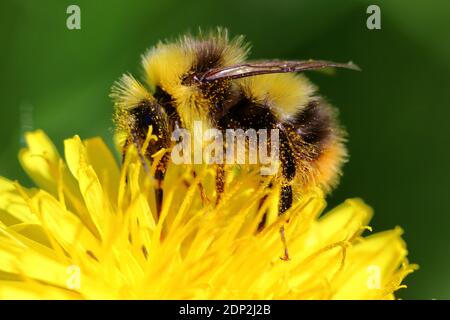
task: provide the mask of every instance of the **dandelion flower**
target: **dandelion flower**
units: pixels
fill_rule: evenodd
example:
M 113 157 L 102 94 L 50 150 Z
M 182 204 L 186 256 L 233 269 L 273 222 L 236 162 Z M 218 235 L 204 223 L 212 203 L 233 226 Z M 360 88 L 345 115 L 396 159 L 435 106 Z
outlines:
M 36 184 L 36 188 L 26 188 L 15 182 L 0 177 L 0 298 L 5 299 L 392 299 L 396 290 L 402 287 L 403 278 L 416 268 L 406 260 L 407 253 L 400 228 L 362 237 L 372 215 L 371 209 L 359 199 L 350 199 L 322 216 L 326 201 L 320 191 L 314 190 L 295 202 L 285 215 L 277 217 L 278 191 L 263 187 L 251 173 L 237 170 L 226 179 L 226 191 L 216 206 L 214 188 L 215 170 L 206 166 L 196 169 L 196 176 L 185 166 L 169 164 L 164 183 L 164 197 L 161 214 L 157 216 L 153 183 L 141 166 L 135 150 L 130 149 L 123 165 L 119 168 L 113 154 L 99 137 L 82 141 L 78 136 L 64 141 L 65 161 L 61 158 L 53 144 L 41 130 L 26 134 L 27 147 L 20 152 L 19 159 L 26 172 Z M 283 249 L 278 230 L 284 224 L 290 255 L 290 261 L 280 259 Z M 258 231 L 258 223 L 266 211 L 268 219 L 263 229 Z

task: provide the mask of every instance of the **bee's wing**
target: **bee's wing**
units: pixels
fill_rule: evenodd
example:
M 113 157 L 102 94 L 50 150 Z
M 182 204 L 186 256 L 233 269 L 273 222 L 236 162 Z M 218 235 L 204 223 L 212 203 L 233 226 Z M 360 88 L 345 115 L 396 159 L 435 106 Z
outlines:
M 360 70 L 358 66 L 351 62 L 345 63 L 338 63 L 330 61 L 316 60 L 292 61 L 267 60 L 265 61 L 261 61 L 249 62 L 232 66 L 212 69 L 201 76 L 199 80 L 203 82 L 207 82 L 222 79 L 234 79 L 264 74 L 294 72 L 298 72 L 329 67 L 335 67 L 356 70 Z

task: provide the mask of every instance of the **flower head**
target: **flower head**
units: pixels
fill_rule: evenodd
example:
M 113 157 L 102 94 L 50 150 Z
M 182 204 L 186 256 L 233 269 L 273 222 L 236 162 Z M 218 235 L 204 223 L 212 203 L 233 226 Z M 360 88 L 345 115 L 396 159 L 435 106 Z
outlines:
M 0 177 L 0 298 L 99 299 L 378 299 L 393 298 L 393 292 L 399 288 L 404 277 L 414 269 L 406 260 L 407 252 L 399 228 L 362 238 L 372 215 L 372 210 L 359 199 L 350 199 L 321 217 L 326 202 L 318 189 L 304 195 L 281 217 L 277 217 L 278 190 L 263 186 L 254 172 L 237 168 L 227 178 L 225 191 L 220 202 L 215 204 L 215 170 L 207 166 L 190 167 L 169 164 L 163 186 L 164 196 L 161 214 L 157 214 L 153 181 L 142 167 L 135 150 L 131 147 L 121 168 L 112 153 L 99 137 L 83 141 L 77 136 L 65 141 L 65 161 L 60 157 L 55 147 L 42 131 L 26 134 L 28 147 L 20 152 L 20 162 L 37 187 L 29 189 Z M 290 261 L 280 259 L 283 249 L 278 230 L 284 223 L 290 255 Z M 265 212 L 267 217 L 263 230 L 258 224 Z M 153 157 L 162 157 L 163 150 Z

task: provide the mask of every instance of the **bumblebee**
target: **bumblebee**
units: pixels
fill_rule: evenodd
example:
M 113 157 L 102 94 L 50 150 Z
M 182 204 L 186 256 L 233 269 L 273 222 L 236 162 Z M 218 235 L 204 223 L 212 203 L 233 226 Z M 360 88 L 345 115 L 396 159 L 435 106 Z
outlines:
M 258 61 L 246 61 L 250 46 L 245 43 L 242 36 L 230 39 L 226 30 L 220 29 L 210 33 L 201 33 L 197 36 L 186 35 L 173 42 L 160 42 L 141 57 L 145 78 L 143 84 L 130 75 L 124 75 L 113 88 L 112 95 L 115 101 L 115 122 L 118 133 L 124 136 L 123 153 L 133 143 L 143 158 L 151 161 L 151 155 L 162 148 L 172 148 L 171 133 L 179 127 L 192 131 L 194 122 L 200 121 L 205 128 L 232 129 L 279 129 L 280 149 L 279 171 L 272 183 L 280 183 L 279 215 L 291 207 L 293 199 L 293 185 L 301 191 L 313 187 L 318 187 L 327 192 L 331 191 L 339 179 L 341 168 L 346 159 L 345 132 L 338 123 L 335 109 L 316 93 L 316 88 L 299 72 L 330 67 L 334 67 L 358 70 L 357 66 L 351 63 L 339 63 L 317 60 L 291 61 L 272 60 Z M 217 202 L 224 191 L 224 177 L 226 173 L 223 165 L 218 165 L 216 179 Z M 163 182 L 166 165 L 170 157 L 167 153 L 157 166 L 155 177 L 160 187 Z M 150 143 L 146 150 L 142 150 L 150 125 L 158 139 Z M 157 196 L 158 202 L 162 202 L 161 187 Z

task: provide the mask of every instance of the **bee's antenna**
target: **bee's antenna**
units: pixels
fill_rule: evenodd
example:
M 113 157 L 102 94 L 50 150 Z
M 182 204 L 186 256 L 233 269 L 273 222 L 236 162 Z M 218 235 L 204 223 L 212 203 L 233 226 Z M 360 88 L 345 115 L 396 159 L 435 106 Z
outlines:
M 288 261 L 290 260 L 290 258 L 287 243 L 285 232 L 285 225 L 283 224 L 280 228 L 280 232 L 281 240 L 283 245 L 284 255 L 285 256 L 281 257 L 281 260 Z

